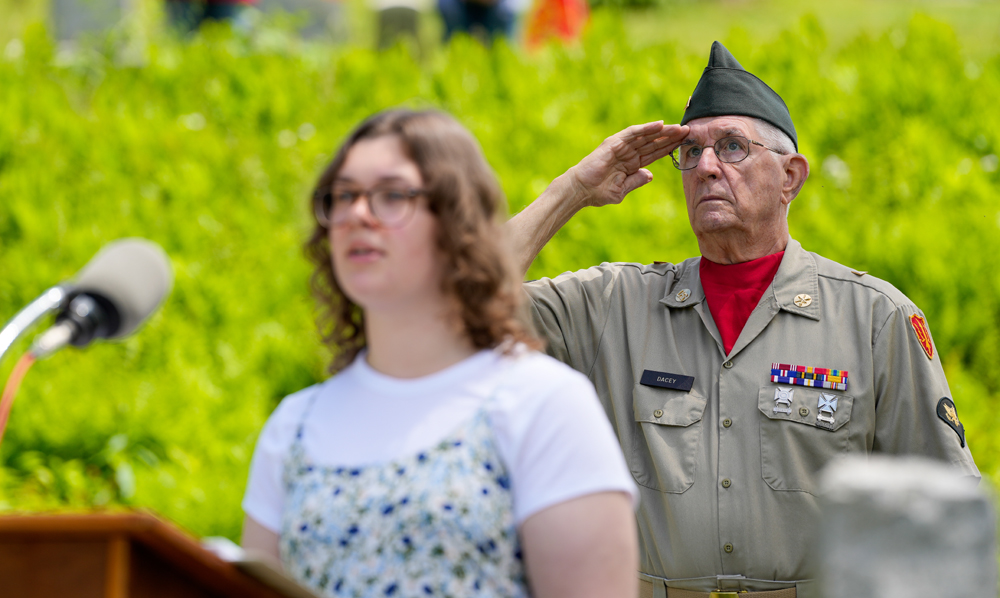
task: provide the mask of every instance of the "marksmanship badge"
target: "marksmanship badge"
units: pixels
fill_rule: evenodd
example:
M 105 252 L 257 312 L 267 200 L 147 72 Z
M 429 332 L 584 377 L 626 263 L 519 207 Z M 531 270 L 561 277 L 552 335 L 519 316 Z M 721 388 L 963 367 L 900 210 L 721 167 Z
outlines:
M 832 427 L 835 423 L 834 415 L 837 409 L 838 396 L 832 394 L 822 393 L 818 400 L 818 408 L 817 421 Z
M 929 359 L 933 359 L 934 353 L 934 349 L 926 322 L 924 318 L 915 314 L 910 316 L 910 322 L 920 344 Z
M 787 384 L 844 391 L 847 389 L 848 377 L 848 371 L 825 368 L 809 367 L 788 364 L 772 363 L 771 378 L 772 383 Z
M 775 391 L 775 406 L 772 411 L 775 413 L 784 413 L 790 415 L 791 413 L 791 406 L 793 398 L 794 389 L 788 388 L 777 388 Z

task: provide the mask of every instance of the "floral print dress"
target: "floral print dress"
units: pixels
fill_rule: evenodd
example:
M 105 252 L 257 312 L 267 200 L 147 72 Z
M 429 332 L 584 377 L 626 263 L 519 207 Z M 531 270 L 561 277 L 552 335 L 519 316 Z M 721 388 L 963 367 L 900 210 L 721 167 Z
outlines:
M 291 448 L 283 476 L 286 496 L 279 547 L 284 567 L 293 577 L 323 595 L 354 598 L 369 597 L 520 597 L 528 595 L 514 519 L 510 482 L 497 450 L 486 406 L 481 407 L 472 418 L 433 447 L 400 460 L 357 467 L 332 467 L 313 464 L 304 453 L 302 438 L 306 410 Z

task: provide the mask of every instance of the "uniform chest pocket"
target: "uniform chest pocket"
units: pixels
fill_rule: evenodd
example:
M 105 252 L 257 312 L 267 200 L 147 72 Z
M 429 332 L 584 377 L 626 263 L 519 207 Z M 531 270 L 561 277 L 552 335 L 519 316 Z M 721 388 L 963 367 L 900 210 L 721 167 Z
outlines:
M 636 482 L 648 488 L 670 493 L 683 493 L 694 483 L 699 445 L 702 441 L 702 422 L 707 400 L 696 392 L 687 392 L 644 386 L 638 383 L 633 389 L 633 406 L 636 428 L 629 457 L 629 464 Z
M 766 386 L 759 390 L 758 407 L 761 414 L 760 425 L 761 458 L 763 479 L 774 490 L 807 492 L 815 495 L 818 490 L 818 473 L 827 462 L 849 450 L 850 421 L 854 398 L 836 391 L 806 387 Z

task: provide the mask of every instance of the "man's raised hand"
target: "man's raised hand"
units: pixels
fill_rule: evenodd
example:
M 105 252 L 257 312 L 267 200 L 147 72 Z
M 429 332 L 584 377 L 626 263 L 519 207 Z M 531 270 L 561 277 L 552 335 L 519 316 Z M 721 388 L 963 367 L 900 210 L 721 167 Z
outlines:
M 689 127 L 677 125 L 664 125 L 662 120 L 650 123 L 631 126 L 603 141 L 599 147 L 570 169 L 569 173 L 576 195 L 585 198 L 586 205 L 597 206 L 620 203 L 628 193 L 650 182 L 653 176 L 645 167 L 673 151 L 688 135 Z
M 540 250 L 580 209 L 589 206 L 601 206 L 620 203 L 628 193 L 652 180 L 652 175 L 645 167 L 668 154 L 686 138 L 690 127 L 677 125 L 664 125 L 662 121 L 632 126 L 608 138 L 595 150 L 561 176 L 557 177 L 541 195 L 508 222 L 507 231 L 521 273 L 525 273 Z

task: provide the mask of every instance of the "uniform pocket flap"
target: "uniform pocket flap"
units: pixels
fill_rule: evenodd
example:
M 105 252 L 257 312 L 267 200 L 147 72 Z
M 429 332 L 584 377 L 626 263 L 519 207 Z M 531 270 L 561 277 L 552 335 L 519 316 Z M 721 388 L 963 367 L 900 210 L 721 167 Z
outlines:
M 686 427 L 702 420 L 707 402 L 705 398 L 695 392 L 686 392 L 645 386 L 637 384 L 633 391 L 633 405 L 635 422 L 645 422 L 664 425 Z
M 845 425 L 850 419 L 853 402 L 853 397 L 837 391 L 797 386 L 765 386 L 759 390 L 758 408 L 764 416 L 772 420 L 785 420 L 832 431 L 836 431 Z

